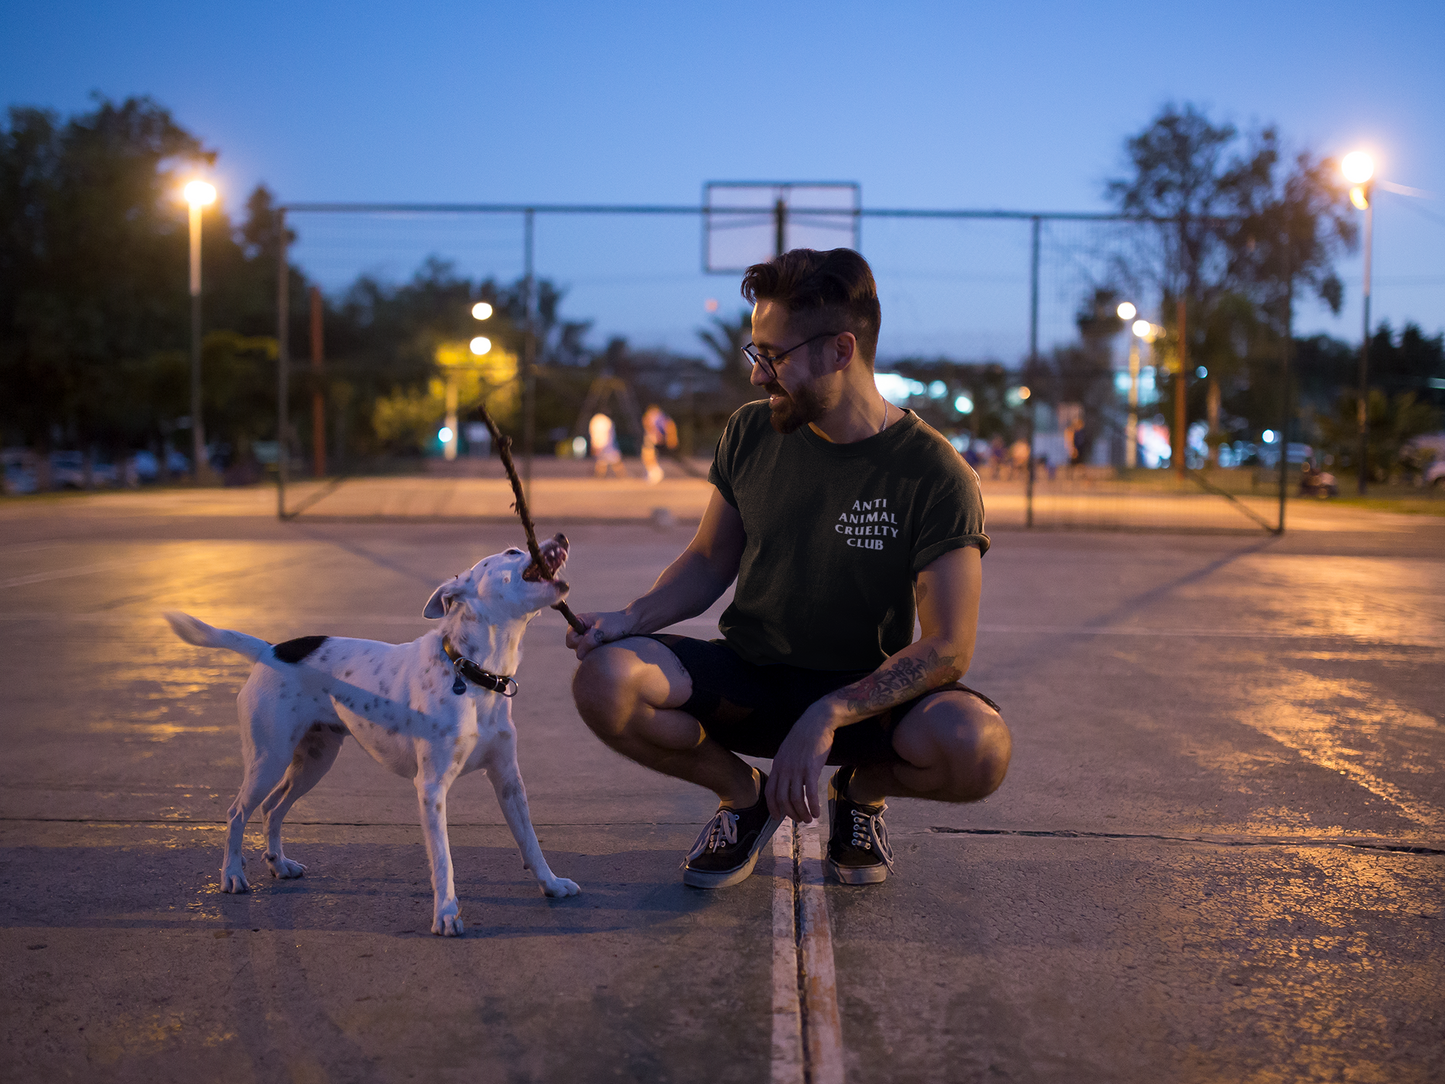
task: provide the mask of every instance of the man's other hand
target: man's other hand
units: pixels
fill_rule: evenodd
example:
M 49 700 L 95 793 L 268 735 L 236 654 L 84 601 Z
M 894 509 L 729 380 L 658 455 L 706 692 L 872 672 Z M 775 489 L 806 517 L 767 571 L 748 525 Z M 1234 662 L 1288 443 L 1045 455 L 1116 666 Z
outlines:
M 581 613 L 576 616 L 587 628 L 586 633 L 578 633 L 569 625 L 566 632 L 566 645 L 575 651 L 577 659 L 581 660 L 592 650 L 604 643 L 622 639 L 637 633 L 634 618 L 623 610 L 599 613 Z
M 833 744 L 833 713 L 823 700 L 811 706 L 798 720 L 780 746 L 773 760 L 765 792 L 770 814 L 776 817 L 790 817 L 799 823 L 809 823 L 823 815 L 824 803 L 819 787 L 821 774 Z

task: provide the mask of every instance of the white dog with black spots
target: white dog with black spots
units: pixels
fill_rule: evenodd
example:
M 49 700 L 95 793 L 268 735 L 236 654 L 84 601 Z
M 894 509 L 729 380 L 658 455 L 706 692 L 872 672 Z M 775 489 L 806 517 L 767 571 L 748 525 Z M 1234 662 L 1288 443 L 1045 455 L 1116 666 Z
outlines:
M 256 663 L 237 700 L 245 771 L 240 791 L 230 810 L 221 888 L 228 893 L 248 892 L 242 847 L 246 822 L 259 805 L 264 818 L 267 863 L 274 878 L 301 877 L 306 867 L 284 855 L 280 831 L 286 812 L 330 770 L 348 732 L 377 762 L 415 783 L 434 890 L 433 933 L 453 937 L 464 932 L 455 890 L 446 816 L 447 792 L 455 779 L 478 769 L 485 769 L 524 861 L 549 897 L 573 896 L 579 885 L 551 872 L 537 840 L 518 764 L 510 701 L 525 628 L 541 610 L 565 599 L 569 585 L 555 577 L 567 560 L 568 540 L 561 533 L 541 544 L 543 570 L 518 548 L 488 557 L 437 588 L 422 612 L 441 624 L 407 644 L 311 635 L 275 645 L 237 631 L 217 629 L 183 613 L 164 614 L 176 634 L 192 645 L 233 650 Z

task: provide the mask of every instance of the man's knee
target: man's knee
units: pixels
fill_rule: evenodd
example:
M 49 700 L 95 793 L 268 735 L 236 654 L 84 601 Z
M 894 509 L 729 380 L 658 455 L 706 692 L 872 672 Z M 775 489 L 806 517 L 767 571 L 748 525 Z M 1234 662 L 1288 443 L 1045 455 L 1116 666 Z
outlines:
M 637 697 L 638 660 L 629 652 L 611 645 L 602 645 L 589 652 L 580 662 L 572 683 L 574 702 L 583 721 L 603 740 L 619 737 L 625 730 Z
M 1011 756 L 1011 737 L 1008 727 L 997 711 L 970 694 L 952 693 L 937 698 L 910 713 L 911 733 L 895 737 L 895 746 L 904 758 L 916 764 L 931 762 L 942 769 L 947 781 L 936 797 L 943 801 L 968 802 L 981 800 L 997 790 L 1006 776 Z

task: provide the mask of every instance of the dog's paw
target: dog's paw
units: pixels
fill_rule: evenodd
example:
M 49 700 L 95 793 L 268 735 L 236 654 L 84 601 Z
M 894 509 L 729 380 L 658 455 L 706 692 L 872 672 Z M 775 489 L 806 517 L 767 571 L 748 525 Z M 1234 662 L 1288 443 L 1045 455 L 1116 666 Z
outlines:
M 306 869 L 305 865 L 283 857 L 275 860 L 267 859 L 273 878 L 289 879 L 302 877 Z
M 541 883 L 545 895 L 550 898 L 559 898 L 568 897 L 580 894 L 580 887 L 572 880 L 560 877 L 553 877 Z
M 459 915 L 455 914 L 438 916 L 435 920 L 432 929 L 433 934 L 449 937 L 460 936 L 464 933 L 464 924 Z
M 221 877 L 221 890 L 225 893 L 243 894 L 250 892 L 250 886 L 243 872 L 236 870 L 223 870 Z

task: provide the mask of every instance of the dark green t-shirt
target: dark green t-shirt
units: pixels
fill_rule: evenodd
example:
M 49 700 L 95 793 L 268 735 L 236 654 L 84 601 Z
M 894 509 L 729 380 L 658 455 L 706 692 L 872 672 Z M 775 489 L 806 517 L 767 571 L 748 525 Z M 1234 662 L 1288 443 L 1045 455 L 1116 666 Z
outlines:
M 771 427 L 767 402 L 744 405 L 728 421 L 708 478 L 740 513 L 747 536 L 733 602 L 722 615 L 719 627 L 728 645 L 746 660 L 760 664 L 783 663 L 818 670 L 873 669 L 912 641 L 915 616 L 913 584 L 917 573 L 949 550 L 972 545 L 985 552 L 989 546 L 977 476 L 945 439 L 910 411 L 879 434 L 855 443 L 837 444 L 823 439 L 806 426 L 784 437 Z

